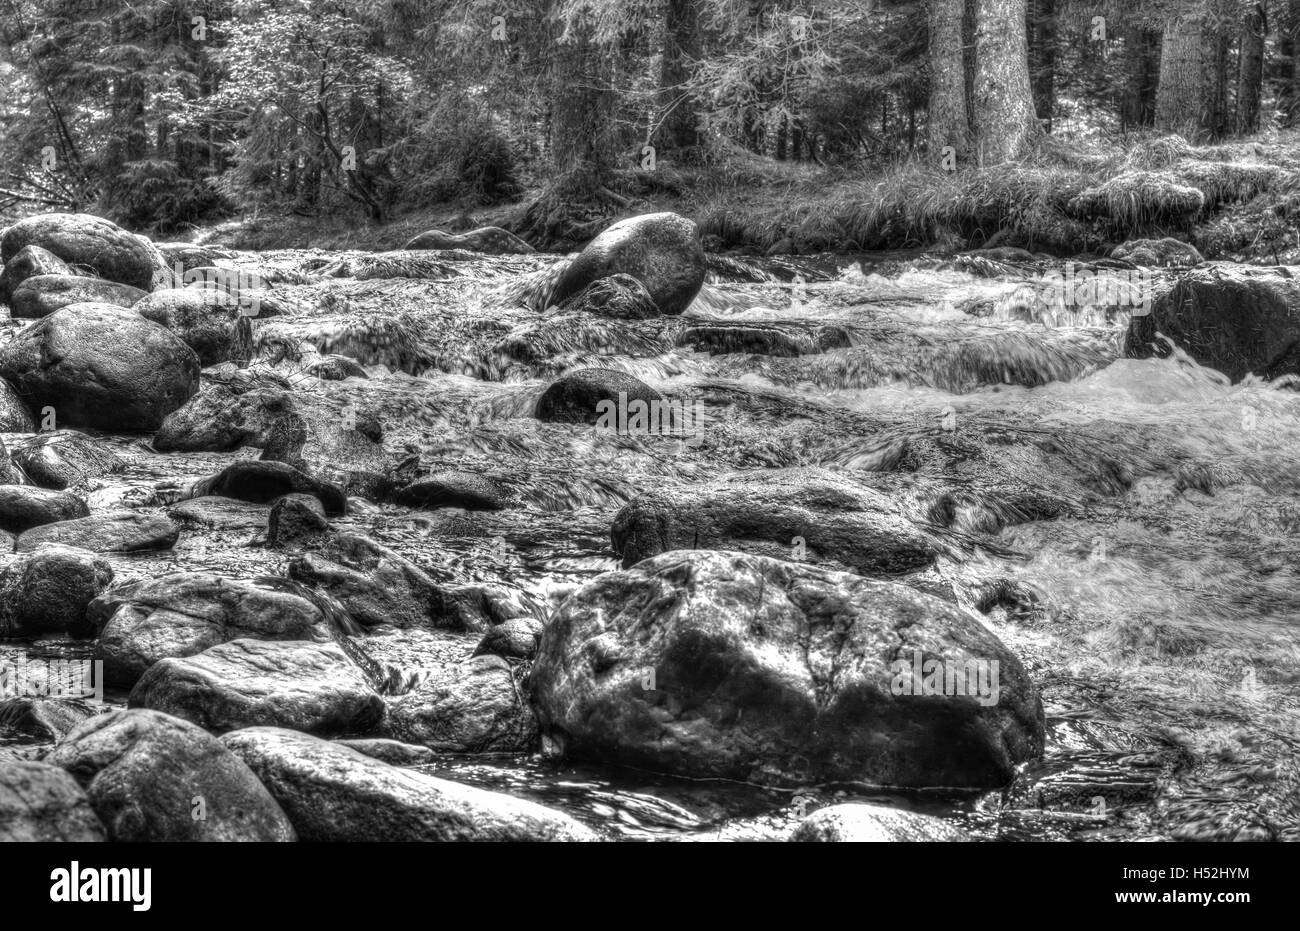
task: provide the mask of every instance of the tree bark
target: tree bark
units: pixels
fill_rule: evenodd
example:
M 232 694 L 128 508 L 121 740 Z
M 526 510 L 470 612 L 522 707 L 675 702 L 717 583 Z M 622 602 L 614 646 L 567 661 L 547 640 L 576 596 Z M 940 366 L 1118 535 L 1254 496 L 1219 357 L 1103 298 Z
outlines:
M 1193 141 L 1201 141 L 1221 135 L 1225 127 L 1226 101 L 1226 57 L 1225 26 L 1229 19 L 1228 3 L 1223 0 L 1185 0 L 1166 26 L 1162 49 L 1155 125 L 1163 131 L 1177 133 Z
M 698 105 L 686 86 L 691 76 L 690 62 L 699 55 L 698 13 L 696 0 L 666 0 L 664 42 L 661 64 L 659 102 L 662 115 L 657 141 L 659 148 L 666 152 L 683 151 L 698 147 L 700 140 L 698 125 Z
M 1263 3 L 1255 5 L 1247 14 L 1242 30 L 1240 47 L 1235 130 L 1238 134 L 1250 134 L 1258 131 L 1267 23 Z
M 1026 0 L 977 0 L 976 35 L 976 75 L 974 88 L 976 145 L 981 164 L 1001 164 L 1022 157 L 1041 130 L 1035 114 L 1028 68 L 1026 23 Z
M 968 109 L 966 75 L 963 56 L 963 28 L 966 0 L 929 0 L 928 13 L 929 44 L 928 48 L 930 85 L 928 141 L 932 158 L 938 158 L 945 147 L 951 146 L 959 156 L 967 156 L 970 146 L 970 125 Z
M 1056 15 L 1056 0 L 1030 0 L 1027 27 L 1029 46 L 1029 65 L 1035 112 L 1047 132 L 1051 132 L 1055 101 L 1055 77 L 1057 30 Z
M 1160 32 L 1130 25 L 1124 32 L 1124 54 L 1125 84 L 1121 107 L 1122 127 L 1126 130 L 1154 125 L 1156 113 L 1156 100 L 1161 54 L 1161 37 Z

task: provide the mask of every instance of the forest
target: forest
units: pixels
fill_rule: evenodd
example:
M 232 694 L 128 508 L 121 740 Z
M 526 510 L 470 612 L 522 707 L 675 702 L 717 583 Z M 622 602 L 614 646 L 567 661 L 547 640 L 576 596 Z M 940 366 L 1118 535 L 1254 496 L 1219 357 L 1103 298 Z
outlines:
M 1201 230 L 1205 252 L 1229 254 L 1249 248 L 1240 225 L 1265 223 L 1272 211 L 1242 207 L 1259 195 L 1286 211 L 1294 181 L 1289 154 L 1270 151 L 1243 168 L 1209 148 L 1288 129 L 1300 115 L 1299 4 L 1290 1 L 1168 0 L 1139 4 L 1092 0 L 825 0 L 813 3 L 753 0 L 518 0 L 360 0 L 352 2 L 5 0 L 0 12 L 0 214 L 86 210 L 163 237 L 232 217 L 303 217 L 314 230 L 363 218 L 370 228 L 427 211 L 451 217 L 482 210 L 539 248 L 574 247 L 638 203 L 677 204 L 718 250 L 807 252 L 1000 243 L 1071 253 L 1146 232 Z M 1164 140 L 1133 153 L 1136 140 Z

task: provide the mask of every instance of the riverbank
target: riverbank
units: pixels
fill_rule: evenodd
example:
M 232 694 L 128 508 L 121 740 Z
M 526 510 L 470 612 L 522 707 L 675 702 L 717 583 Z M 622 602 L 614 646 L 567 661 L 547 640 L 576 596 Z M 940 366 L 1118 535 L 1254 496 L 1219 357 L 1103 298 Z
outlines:
M 737 151 L 703 168 L 684 170 L 663 167 L 652 185 L 643 174 L 625 178 L 629 203 L 622 216 L 667 209 L 696 220 L 709 251 L 749 254 L 800 254 L 917 249 L 947 251 L 1008 246 L 1065 257 L 1081 253 L 1105 254 L 1125 240 L 1171 236 L 1195 245 L 1206 258 L 1265 264 L 1300 263 L 1300 133 L 1286 132 L 1215 146 L 1191 146 L 1179 137 L 1154 137 L 1125 145 L 1048 140 L 1034 158 L 1018 165 L 949 171 L 913 160 L 868 176 L 804 163 L 779 162 Z M 487 225 L 517 228 L 534 191 L 518 202 L 482 207 L 461 204 L 400 214 L 384 225 L 348 216 L 259 215 L 225 222 L 197 230 L 195 239 L 255 250 L 291 248 L 393 250 L 426 229 L 455 230 Z

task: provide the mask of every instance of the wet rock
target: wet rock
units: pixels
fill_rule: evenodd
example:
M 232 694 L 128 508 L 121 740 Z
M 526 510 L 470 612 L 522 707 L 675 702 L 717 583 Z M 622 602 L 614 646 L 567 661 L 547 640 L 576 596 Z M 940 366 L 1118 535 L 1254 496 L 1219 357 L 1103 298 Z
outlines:
M 68 771 L 87 793 L 92 807 L 107 829 L 110 840 L 130 842 L 151 841 L 294 841 L 296 837 L 288 818 L 250 769 L 218 740 L 191 723 L 151 710 L 134 709 L 90 720 L 69 734 L 44 760 Z
M 267 541 L 269 545 L 281 547 L 306 544 L 316 540 L 330 528 L 321 502 L 315 496 L 300 494 L 290 494 L 277 499 L 271 507 L 267 524 L 268 530 Z
M 789 357 L 824 353 L 829 350 L 849 347 L 851 342 L 848 332 L 840 326 L 777 326 L 753 324 L 709 323 L 689 327 L 682 331 L 678 343 L 712 355 L 737 353 Z
M 657 213 L 630 218 L 613 224 L 591 241 L 560 275 L 551 296 L 551 303 L 560 303 L 596 280 L 618 273 L 631 275 L 643 284 L 663 314 L 676 315 L 686 310 L 703 285 L 706 273 L 706 260 L 695 223 L 673 213 Z
M 348 356 L 337 354 L 330 354 L 317 357 L 307 364 L 304 369 L 305 373 L 322 380 L 329 380 L 340 381 L 350 377 L 356 377 L 365 379 L 369 377 L 363 367 L 354 359 Z
M 969 836 L 952 824 L 939 818 L 884 806 L 864 803 L 846 803 L 820 809 L 806 817 L 791 833 L 789 840 L 795 842 L 957 842 L 970 840 Z
M 319 587 L 338 600 L 362 627 L 390 625 L 396 627 L 445 627 L 453 629 L 480 629 L 487 626 L 462 604 L 462 597 L 454 588 L 438 583 L 411 561 L 361 534 L 341 533 L 329 537 L 318 553 L 305 554 L 291 561 L 288 568 L 289 578 Z
M 336 637 L 335 619 L 327 615 L 318 602 L 302 592 L 290 590 L 279 580 L 264 578 L 251 581 L 227 579 L 207 572 L 183 572 L 131 583 L 108 591 L 89 605 L 86 616 L 100 632 L 95 657 L 104 661 L 105 680 L 111 685 L 132 686 L 156 662 L 171 657 L 189 657 L 227 641 L 243 638 L 327 643 Z
M 488 654 L 507 658 L 527 660 L 534 658 L 546 624 L 534 617 L 521 617 L 510 619 L 489 629 L 484 635 L 474 651 L 474 656 Z
M 1024 249 L 1013 247 L 1002 246 L 990 248 L 964 251 L 960 255 L 987 259 L 993 261 L 1007 263 L 1032 263 L 1037 260 L 1034 254 Z
M 50 274 L 30 277 L 15 289 L 10 299 L 12 315 L 16 318 L 29 319 L 43 318 L 62 308 L 85 303 L 107 304 L 129 309 L 148 294 L 143 290 L 103 279 L 67 274 Z
M 956 606 L 901 585 L 774 559 L 726 552 L 680 551 L 649 559 L 628 570 L 603 574 L 567 598 L 544 634 L 530 683 L 543 734 L 569 757 L 619 763 L 671 774 L 790 786 L 842 781 L 899 786 L 994 787 L 1008 784 L 1018 763 L 1041 756 L 1045 733 L 1040 695 L 1016 657 L 971 615 Z
M 29 246 L 22 249 L 4 264 L 0 276 L 0 303 L 10 303 L 14 292 L 26 279 L 41 275 L 69 275 L 75 273 L 61 258 L 38 246 Z
M 28 406 L 9 383 L 0 378 L 0 432 L 28 433 L 36 431 L 36 425 Z M 0 463 L 0 468 L 6 467 L 5 463 Z
M 244 313 L 237 299 L 222 291 L 214 289 L 170 289 L 153 292 L 135 305 L 134 310 L 142 316 L 166 328 L 186 343 L 197 355 L 202 366 L 209 366 L 228 361 L 246 363 L 252 356 L 252 335 L 250 317 Z
M 181 265 L 182 274 L 199 268 L 212 267 L 231 262 L 238 258 L 238 253 L 226 247 L 213 244 L 202 245 L 182 242 L 161 242 L 153 244 L 169 266 Z
M 387 696 L 404 696 L 429 678 L 433 671 L 446 666 L 459 664 L 469 659 L 477 641 L 473 635 L 458 632 L 384 626 L 375 629 L 370 635 L 350 638 L 350 654 L 363 668 L 380 693 Z
M 165 419 L 153 439 L 153 447 L 161 452 L 186 451 L 232 451 L 243 446 L 266 448 L 276 425 L 286 419 L 306 424 L 290 391 L 276 388 L 253 388 L 243 391 L 223 385 L 211 385 L 205 387 L 185 405 L 172 413 Z
M 416 687 L 403 695 L 388 699 L 385 730 L 388 735 L 407 742 L 427 746 L 439 752 L 473 753 L 494 752 L 523 752 L 534 748 L 537 738 L 536 722 L 510 667 L 500 656 L 481 655 L 429 669 Z
M 337 744 L 393 766 L 414 766 L 432 762 L 435 754 L 429 747 L 419 746 L 385 738 L 335 739 Z
M 183 405 L 198 390 L 199 362 L 193 351 L 169 331 L 130 310 L 106 304 L 81 304 L 63 308 L 23 329 L 0 352 L 0 372 L 35 411 L 51 405 L 61 425 L 96 428 L 109 431 L 149 431 L 157 429 L 167 415 Z
M 111 584 L 114 576 L 109 564 L 88 551 L 58 544 L 46 544 L 29 553 L 21 553 L 0 571 L 0 638 L 24 638 L 64 632 L 77 639 L 94 636 L 94 629 L 86 620 L 86 607 Z
M 1172 340 L 1201 364 L 1219 370 L 1236 382 L 1251 373 L 1270 379 L 1300 371 L 1300 267 L 1259 268 L 1218 266 L 1185 272 L 1168 291 L 1157 294 L 1147 315 L 1134 314 L 1125 341 L 1125 355 L 1131 358 L 1169 355 L 1168 345 L 1156 339 L 1157 332 Z
M 619 273 L 595 280 L 560 303 L 556 309 L 556 313 L 583 313 L 612 318 L 637 320 L 658 316 L 660 312 L 654 299 L 644 285 L 637 279 L 627 274 Z
M 0 758 L 0 842 L 65 842 L 84 843 L 106 841 L 106 834 L 85 793 L 72 777 L 62 769 L 42 762 L 6 762 Z
M 634 377 L 620 371 L 607 369 L 583 369 L 565 374 L 548 386 L 538 400 L 534 412 L 535 418 L 547 422 L 595 425 L 611 404 L 616 411 L 621 399 L 628 403 L 640 401 L 647 405 L 665 400 L 661 394 Z
M 89 516 L 90 512 L 84 500 L 73 493 L 31 486 L 15 485 L 0 485 L 0 528 L 11 533 L 19 533 L 37 526 Z
M 163 512 L 123 509 L 93 514 L 87 517 L 41 525 L 26 531 L 19 536 L 16 546 L 18 552 L 29 552 L 44 544 L 60 544 L 84 549 L 94 553 L 122 553 L 171 549 L 179 538 L 179 529 Z
M 20 439 L 13 446 L 12 460 L 33 483 L 44 488 L 59 490 L 87 484 L 89 480 L 124 471 L 126 462 L 99 440 L 77 431 L 59 430 Z
M 403 246 L 403 250 L 441 250 L 460 249 L 491 254 L 530 254 L 536 251 L 532 246 L 513 234 L 499 227 L 489 226 L 458 234 L 447 233 L 436 229 L 427 231 L 413 238 Z
M 103 705 L 93 706 L 85 701 L 74 699 L 60 699 L 33 697 L 16 697 L 0 701 L 0 736 L 9 737 L 20 736 L 48 743 L 58 742 L 83 722 L 107 711 Z
M 785 559 L 805 560 L 826 567 L 873 575 L 895 575 L 923 569 L 945 550 L 943 541 L 902 514 L 890 496 L 820 469 L 786 469 L 739 476 L 690 488 L 662 489 L 637 496 L 615 514 L 611 534 L 614 551 L 621 556 L 625 568 L 653 555 L 679 549 L 731 549 Z
M 394 500 L 398 503 L 409 507 L 430 509 L 446 507 L 460 508 L 468 510 L 500 510 L 506 506 L 508 499 L 506 492 L 498 483 L 483 475 L 467 472 L 447 471 L 420 478 L 395 493 Z
M 270 508 L 263 504 L 256 504 L 219 496 L 205 496 L 181 502 L 167 509 L 168 516 L 179 525 L 216 530 L 259 530 L 267 525 Z
M 240 639 L 216 645 L 196 655 L 159 660 L 139 679 L 130 695 L 128 707 L 150 708 L 188 720 L 214 733 L 254 726 L 282 727 L 323 735 L 366 734 L 376 727 L 384 716 L 384 703 L 343 651 L 334 643 Z
M 1167 237 L 1158 240 L 1152 239 L 1141 239 L 1128 241 L 1117 247 L 1111 252 L 1110 258 L 1129 262 L 1140 267 L 1164 267 L 1193 266 L 1202 264 L 1205 260 L 1198 250 L 1191 244 Z
M 268 728 L 255 728 L 227 733 L 222 741 L 251 767 L 290 817 L 302 841 L 570 841 L 595 839 L 593 833 L 569 816 L 529 801 L 448 781 L 383 763 L 342 745 L 292 731 Z
M 283 462 L 245 460 L 234 463 L 215 475 L 194 483 L 186 494 L 188 498 L 216 495 L 257 503 L 268 503 L 284 495 L 298 493 L 312 495 L 320 501 L 327 515 L 341 515 L 346 513 L 346 497 L 342 490 L 333 484 L 316 479 Z
M 161 254 L 146 240 L 122 229 L 108 220 L 84 214 L 51 213 L 20 220 L 8 229 L 0 243 L 0 258 L 7 263 L 28 245 L 42 247 L 71 265 L 85 267 L 99 277 L 147 291 L 152 290 L 157 275 L 165 264 Z

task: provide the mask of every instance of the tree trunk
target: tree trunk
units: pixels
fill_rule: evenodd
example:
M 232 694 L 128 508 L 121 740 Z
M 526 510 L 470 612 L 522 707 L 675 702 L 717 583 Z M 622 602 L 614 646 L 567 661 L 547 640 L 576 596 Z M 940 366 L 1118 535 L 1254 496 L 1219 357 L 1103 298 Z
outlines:
M 659 91 L 661 118 L 657 140 L 659 149 L 666 152 L 690 150 L 698 147 L 700 140 L 697 122 L 698 105 L 686 86 L 691 76 L 689 63 L 699 55 L 698 9 L 695 0 L 667 0 L 665 7 L 665 27 Z
M 1056 11 L 1056 0 L 1030 0 L 1027 27 L 1029 46 L 1029 67 L 1036 116 L 1043 124 L 1047 132 L 1051 132 L 1055 100 L 1055 75 L 1057 34 Z
M 1250 134 L 1258 131 L 1266 33 L 1266 20 L 1263 4 L 1259 3 L 1249 10 L 1242 28 L 1238 76 L 1235 131 L 1239 134 Z
M 1193 141 L 1200 141 L 1220 135 L 1224 129 L 1226 106 L 1226 46 L 1224 36 L 1229 0 L 1185 0 L 1167 25 L 1163 41 L 1157 99 L 1156 126 L 1163 131 L 1178 133 Z
M 1026 0 L 978 0 L 976 26 L 976 65 L 974 122 L 977 150 L 982 164 L 1001 164 L 1021 157 L 1041 130 L 1035 115 L 1028 68 L 1026 23 Z
M 966 0 L 929 0 L 928 12 L 930 93 L 928 138 L 931 157 L 937 159 L 945 147 L 951 146 L 959 156 L 967 155 L 970 145 L 970 124 L 967 103 L 967 89 L 963 55 L 963 25 Z
M 1124 54 L 1125 84 L 1121 107 L 1122 128 L 1126 130 L 1154 125 L 1156 112 L 1156 98 L 1159 75 L 1161 48 L 1161 37 L 1160 32 L 1130 25 L 1124 32 Z

